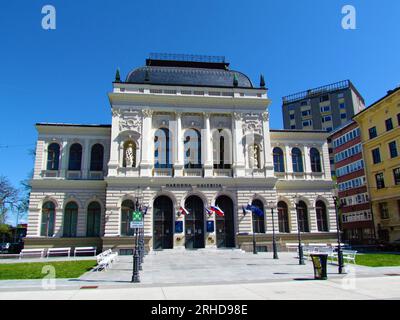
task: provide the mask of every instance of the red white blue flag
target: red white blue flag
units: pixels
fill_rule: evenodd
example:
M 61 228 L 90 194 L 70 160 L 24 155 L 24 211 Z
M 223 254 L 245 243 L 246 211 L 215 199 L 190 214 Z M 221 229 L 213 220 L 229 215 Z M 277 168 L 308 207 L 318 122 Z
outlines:
M 179 212 L 184 215 L 185 215 L 189 214 L 188 210 L 187 210 L 182 206 L 180 206 Z
M 213 211 L 212 211 L 206 207 L 205 208 L 206 212 L 210 217 L 213 213 Z
M 224 216 L 224 211 L 217 206 L 211 206 L 210 209 L 211 211 L 220 216 Z

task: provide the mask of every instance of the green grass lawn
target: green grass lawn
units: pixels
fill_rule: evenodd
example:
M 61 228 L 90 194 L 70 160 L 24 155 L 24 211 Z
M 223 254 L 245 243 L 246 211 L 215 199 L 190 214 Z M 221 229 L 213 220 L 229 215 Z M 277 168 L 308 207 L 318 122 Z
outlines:
M 55 270 L 55 278 L 76 278 L 80 276 L 84 273 L 90 270 L 96 265 L 96 261 L 92 260 L 84 260 L 82 261 L 67 261 L 31 263 L 0 264 L 0 280 L 23 279 L 40 279 L 47 275 L 48 272 L 42 273 L 42 268 L 47 265 L 54 266 Z
M 400 266 L 400 253 L 399 255 L 395 254 L 357 254 L 356 257 L 356 264 L 361 265 L 372 267 L 396 266 Z

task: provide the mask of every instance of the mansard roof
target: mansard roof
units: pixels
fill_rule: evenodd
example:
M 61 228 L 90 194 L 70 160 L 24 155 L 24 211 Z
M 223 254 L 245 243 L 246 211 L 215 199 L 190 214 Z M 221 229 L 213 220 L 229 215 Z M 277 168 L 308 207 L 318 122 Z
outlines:
M 192 56 L 198 59 L 189 59 L 184 55 L 177 55 L 177 59 L 171 58 L 169 55 L 165 57 L 153 57 L 146 60 L 146 66 L 140 67 L 131 71 L 126 78 L 126 83 L 142 84 L 165 85 L 197 86 L 210 87 L 222 87 L 231 88 L 235 87 L 244 88 L 254 88 L 251 80 L 244 74 L 237 71 L 229 70 L 229 64 L 223 60 L 207 59 L 199 59 L 200 56 Z

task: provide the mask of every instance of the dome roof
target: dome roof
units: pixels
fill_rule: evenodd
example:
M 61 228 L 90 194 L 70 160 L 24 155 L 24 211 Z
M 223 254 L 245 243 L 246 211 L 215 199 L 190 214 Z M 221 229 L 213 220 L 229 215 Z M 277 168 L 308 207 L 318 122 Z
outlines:
M 237 80 L 237 87 L 244 88 L 254 88 L 249 78 L 242 73 L 236 71 L 226 70 L 218 68 L 184 67 L 182 66 L 157 66 L 151 65 L 149 66 L 141 67 L 134 70 L 129 73 L 126 79 L 127 83 L 151 84 L 160 85 L 174 85 L 193 86 L 216 87 L 221 87 L 234 88 L 233 84 L 235 75 Z

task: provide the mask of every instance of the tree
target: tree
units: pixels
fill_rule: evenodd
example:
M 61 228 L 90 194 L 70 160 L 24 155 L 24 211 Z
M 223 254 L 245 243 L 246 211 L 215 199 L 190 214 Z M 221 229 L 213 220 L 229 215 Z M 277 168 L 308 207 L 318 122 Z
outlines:
M 18 198 L 19 193 L 17 189 L 13 187 L 7 178 L 3 176 L 0 176 L 0 224 L 4 224 L 6 223 L 9 212 L 13 210 L 18 206 L 19 199 Z

